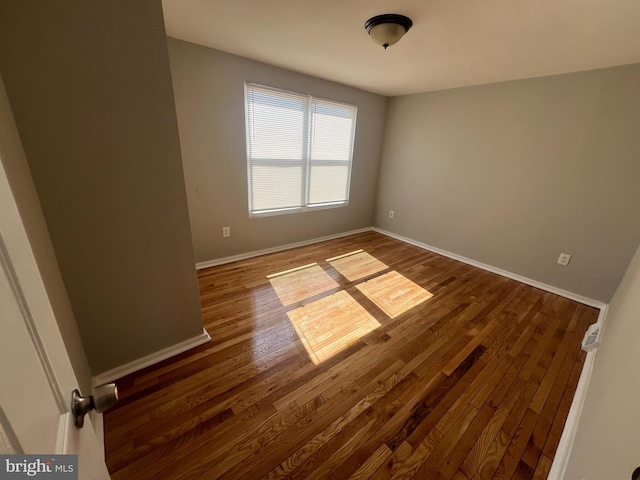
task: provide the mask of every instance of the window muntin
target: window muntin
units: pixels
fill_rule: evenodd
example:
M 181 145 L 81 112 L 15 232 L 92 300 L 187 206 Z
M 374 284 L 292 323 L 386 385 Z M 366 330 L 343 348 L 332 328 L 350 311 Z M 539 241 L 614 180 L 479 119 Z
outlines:
M 333 207 L 346 205 L 348 200 L 357 107 L 314 97 L 254 84 L 246 83 L 245 88 L 249 197 L 249 215 L 262 215 L 298 212 L 314 208 Z

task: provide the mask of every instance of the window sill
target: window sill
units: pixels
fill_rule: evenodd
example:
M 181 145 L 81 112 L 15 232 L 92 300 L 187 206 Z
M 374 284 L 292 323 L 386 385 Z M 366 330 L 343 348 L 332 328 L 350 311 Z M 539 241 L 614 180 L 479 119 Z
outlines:
M 302 207 L 298 207 L 279 209 L 259 211 L 257 212 L 249 212 L 249 218 L 257 218 L 273 216 L 292 214 L 310 212 L 320 210 L 330 209 L 344 207 L 348 206 L 348 201 L 341 202 L 335 202 Z

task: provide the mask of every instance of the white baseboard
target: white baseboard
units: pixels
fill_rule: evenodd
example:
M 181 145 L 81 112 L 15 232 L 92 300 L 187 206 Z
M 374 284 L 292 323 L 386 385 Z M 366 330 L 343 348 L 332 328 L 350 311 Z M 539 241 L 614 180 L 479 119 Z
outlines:
M 587 353 L 587 354 L 573 399 L 558 447 L 547 479 L 550 480 L 562 480 L 564 476 L 576 435 L 581 415 L 586 398 L 591 376 L 593 371 L 595 360 L 597 353 L 597 348 Z M 609 306 L 605 306 L 600 312 L 597 322 L 602 325 L 601 335 L 604 331 L 604 327 L 606 323 L 606 317 Z
M 597 348 L 587 354 L 561 438 L 547 480 L 562 480 L 564 476 L 577 431 L 596 357 Z M 544 290 L 595 308 L 600 310 L 597 322 L 602 325 L 600 334 L 602 339 L 606 325 L 606 317 L 609 306 L 603 302 L 595 300 L 506 271 L 426 244 L 377 228 L 371 228 L 377 232 L 433 252 L 465 263 Z
M 201 269 L 277 252 L 369 231 L 375 231 L 382 234 L 493 273 L 524 283 L 601 310 L 597 321 L 604 327 L 608 305 L 603 302 L 592 299 L 480 262 L 374 227 L 369 227 L 356 230 L 276 247 L 218 259 L 197 263 L 196 268 Z M 597 352 L 597 349 L 588 353 L 581 374 L 562 435 L 548 478 L 552 480 L 561 480 L 566 469 L 585 400 Z M 93 377 L 93 386 L 110 382 L 195 347 L 210 341 L 210 335 L 203 329 L 202 334 L 160 351 Z
M 332 235 L 317 238 L 285 245 L 246 253 L 202 262 L 196 263 L 196 269 L 198 270 L 234 262 L 263 255 L 282 251 L 335 239 L 351 235 L 373 230 L 372 226 L 364 228 Z
M 558 295 L 601 310 L 606 307 L 605 303 L 522 276 L 448 251 L 375 227 L 364 228 L 290 244 L 212 260 L 196 263 L 197 270 L 225 264 L 258 256 L 283 251 L 290 249 L 322 242 L 368 231 L 374 231 L 382 234 L 456 260 L 467 264 L 526 284 Z
M 549 292 L 601 310 L 607 305 L 603 302 L 579 295 L 520 275 L 456 254 L 390 232 L 374 227 L 370 229 L 377 232 L 433 252 L 462 262 L 467 264 L 520 282 Z
M 212 339 L 204 328 L 201 334 L 136 360 L 94 376 L 93 381 L 94 387 L 106 383 L 113 381 L 152 365 L 210 341 Z

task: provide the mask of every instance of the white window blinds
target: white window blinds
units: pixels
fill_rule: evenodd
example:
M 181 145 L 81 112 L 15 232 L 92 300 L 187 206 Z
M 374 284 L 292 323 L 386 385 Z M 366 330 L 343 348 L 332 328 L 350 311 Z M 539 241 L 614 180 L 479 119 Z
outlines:
M 251 215 L 286 213 L 316 208 L 346 205 L 348 201 L 350 177 L 357 107 L 254 84 L 246 84 L 246 114 L 249 194 L 249 209 Z

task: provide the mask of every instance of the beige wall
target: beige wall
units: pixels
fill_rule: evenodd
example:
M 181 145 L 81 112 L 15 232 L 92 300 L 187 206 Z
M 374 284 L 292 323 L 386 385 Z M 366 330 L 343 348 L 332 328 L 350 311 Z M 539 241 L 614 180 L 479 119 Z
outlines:
M 170 38 L 168 42 L 175 96 L 196 261 L 201 262 L 339 233 L 372 225 L 380 152 L 387 101 L 384 97 Z M 244 90 L 244 81 L 272 86 L 357 105 L 358 112 L 349 203 L 347 207 L 310 212 L 250 219 L 248 214 Z M 231 238 L 222 238 L 222 226 L 231 226 Z
M 75 318 L 62 277 L 37 194 L 16 126 L 3 82 L 0 77 L 0 157 L 6 173 L 39 269 L 70 360 L 81 391 L 85 393 L 90 392 L 92 378 L 88 362 Z
M 640 338 L 640 247 L 634 257 L 610 305 L 602 341 L 597 353 L 587 394 L 565 476 L 566 479 L 590 480 L 611 479 L 630 479 L 633 471 L 640 466 L 640 383 L 638 375 L 638 342 Z
M 391 232 L 600 301 L 609 302 L 640 240 L 640 187 L 640 64 L 587 72 L 517 81 L 391 98 L 389 106 L 378 189 L 375 225 Z M 574 255 L 568 268 L 555 264 L 561 251 Z M 388 210 L 395 210 L 395 219 L 388 219 Z
M 93 2 L 78 0 L 20 2 L 3 0 L 0 6 L 0 67 L 38 196 L 92 372 L 100 373 L 202 333 L 202 327 L 188 216 L 165 33 L 160 2 L 131 2 L 124 0 Z

